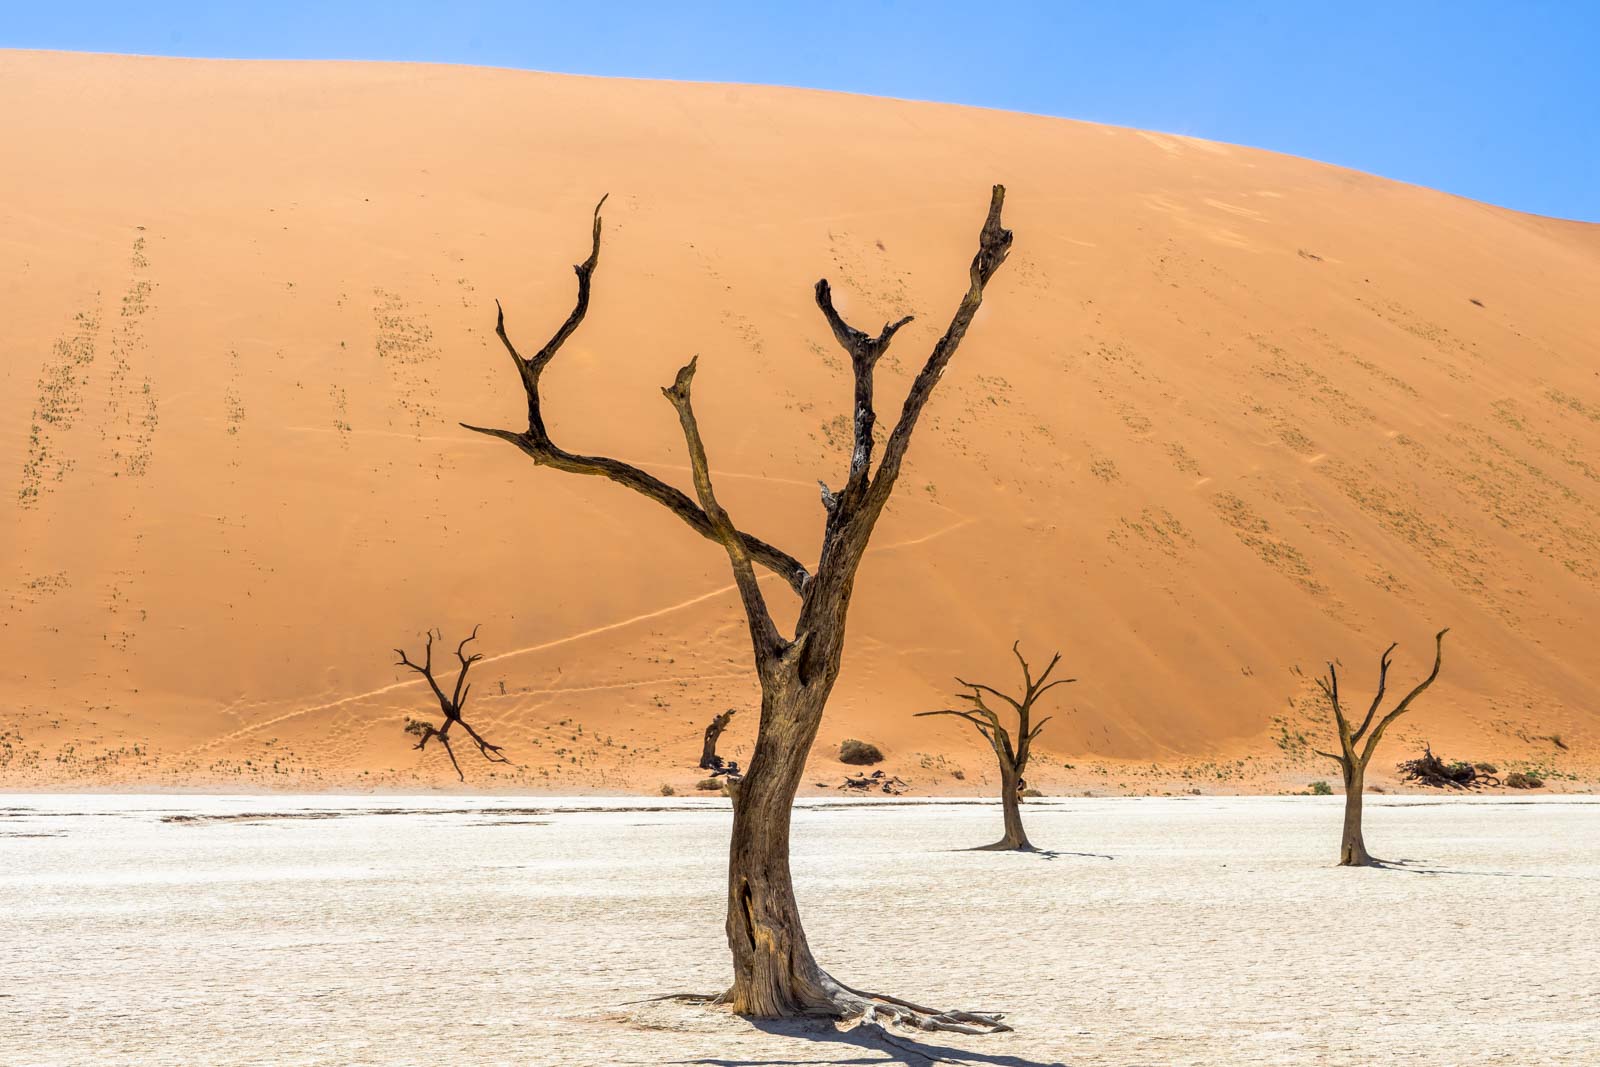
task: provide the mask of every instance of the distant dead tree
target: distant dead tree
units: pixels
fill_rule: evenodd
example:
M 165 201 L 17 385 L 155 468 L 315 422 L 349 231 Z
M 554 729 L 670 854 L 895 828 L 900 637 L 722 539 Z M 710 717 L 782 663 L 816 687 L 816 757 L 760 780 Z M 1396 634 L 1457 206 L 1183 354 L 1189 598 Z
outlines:
M 1020 814 L 1024 777 L 1032 743 L 1052 716 L 1033 722 L 1031 718 L 1035 703 L 1050 689 L 1076 681 L 1072 678 L 1048 681 L 1061 658 L 1058 651 L 1037 680 L 1033 678 L 1029 664 L 1020 652 L 1018 641 L 1011 650 L 1021 666 L 1024 684 L 1021 698 L 1015 698 L 987 685 L 955 679 L 967 691 L 958 697 L 973 706 L 965 709 L 943 709 L 917 713 L 916 717 L 948 715 L 964 719 L 972 723 L 993 749 L 1000 766 L 1004 832 L 1002 839 L 979 850 L 1035 851 L 1024 830 Z M 1011 707 L 1018 717 L 1016 743 L 996 712 L 989 708 L 984 693 L 995 696 Z
M 395 665 L 406 667 L 423 675 L 439 702 L 444 718 L 443 724 L 437 727 L 426 721 L 408 719 L 405 730 L 419 738 L 415 748 L 423 751 L 430 740 L 437 739 L 445 750 L 460 780 L 464 781 L 464 775 L 454 753 L 449 736 L 451 728 L 457 724 L 467 733 L 486 760 L 498 763 L 511 763 L 500 747 L 489 743 L 461 717 L 471 686 L 465 682 L 470 666 L 482 659 L 482 653 L 464 654 L 465 646 L 476 639 L 479 627 L 475 626 L 470 636 L 460 642 L 456 654 L 461 666 L 451 695 L 447 696 L 434 678 L 431 660 L 431 648 L 436 635 L 433 630 L 427 631 L 424 662 L 420 665 L 410 660 L 402 648 L 393 649 L 400 658 Z
M 702 754 L 698 765 L 700 769 L 711 770 L 722 770 L 725 761 L 716 753 L 717 742 L 738 709 L 730 709 L 715 716 L 705 730 Z
M 848 325 L 836 310 L 827 280 L 815 285 L 815 301 L 835 338 L 849 357 L 853 375 L 853 442 L 846 481 L 836 492 L 823 482 L 824 531 L 816 570 L 737 527 L 714 493 L 710 466 L 690 398 L 697 360 L 692 357 L 662 391 L 676 413 L 687 447 L 696 499 L 637 467 L 611 458 L 570 453 L 553 442 L 544 423 L 540 376 L 586 315 L 601 243 L 601 201 L 593 213 L 591 254 L 577 266 L 576 306 L 548 342 L 528 358 L 521 355 L 506 334 L 502 309 L 495 330 L 513 362 L 527 397 L 527 428 L 517 431 L 462 425 L 509 443 L 542 467 L 608 479 L 663 506 L 701 536 L 721 546 L 728 557 L 748 626 L 762 698 L 756 743 L 742 784 L 735 795 L 728 882 L 726 933 L 733 959 L 733 984 L 715 999 L 746 1015 L 768 1018 L 813 1015 L 970 1033 L 1006 1030 L 998 1015 L 936 1010 L 851 988 L 831 976 L 815 962 L 802 927 L 791 878 L 789 851 L 792 803 L 842 661 L 846 618 L 858 567 L 898 478 L 918 419 L 979 309 L 986 286 L 1007 257 L 1013 235 L 1000 224 L 1005 189 L 997 184 L 993 192 L 961 301 L 910 387 L 875 472 L 871 464 L 875 447 L 874 368 L 909 316 L 887 324 L 875 337 Z M 769 611 L 756 567 L 773 572 L 800 600 L 793 638 L 783 636 Z
M 1389 726 L 1408 710 L 1413 701 L 1432 684 L 1439 674 L 1442 658 L 1442 639 L 1449 631 L 1447 627 L 1436 634 L 1436 655 L 1431 673 L 1390 711 L 1373 725 L 1385 694 L 1390 658 L 1398 643 L 1393 643 L 1381 656 L 1377 690 L 1368 711 L 1359 726 L 1353 731 L 1343 709 L 1335 664 L 1329 661 L 1327 679 L 1317 678 L 1317 683 L 1329 700 L 1337 728 L 1341 751 L 1337 753 L 1315 750 L 1317 754 L 1334 760 L 1341 766 L 1345 795 L 1345 810 L 1339 858 L 1339 866 L 1370 866 L 1378 864 L 1365 847 L 1362 829 L 1362 811 L 1365 773 L 1380 740 Z

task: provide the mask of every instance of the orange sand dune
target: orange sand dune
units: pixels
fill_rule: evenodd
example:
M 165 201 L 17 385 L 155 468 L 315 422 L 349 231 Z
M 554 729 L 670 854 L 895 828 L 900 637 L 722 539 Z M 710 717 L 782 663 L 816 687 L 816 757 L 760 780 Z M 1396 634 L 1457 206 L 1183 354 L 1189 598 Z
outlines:
M 456 784 L 441 753 L 410 751 L 401 724 L 430 703 L 388 651 L 439 625 L 449 642 L 483 623 L 471 718 L 510 751 L 518 771 L 464 760 L 472 788 L 647 791 L 690 783 L 704 721 L 756 694 L 725 558 L 658 508 L 612 485 L 538 469 L 508 447 L 458 429 L 458 419 L 516 427 L 523 398 L 491 331 L 496 296 L 517 339 L 537 345 L 569 310 L 593 202 L 607 191 L 606 241 L 590 316 L 546 378 L 552 434 L 568 448 L 629 458 L 687 487 L 682 438 L 658 387 L 698 352 L 697 402 L 722 497 L 740 524 L 808 559 L 821 533 L 815 480 L 842 472 L 848 371 L 810 297 L 819 275 L 861 326 L 912 313 L 880 375 L 888 413 L 959 297 L 990 183 L 1005 182 L 1016 248 L 922 424 L 900 492 L 861 577 L 846 668 L 816 752 L 815 781 L 838 783 L 837 742 L 873 739 L 917 791 L 984 787 L 990 761 L 962 723 L 909 716 L 945 704 L 952 674 L 1010 683 L 1013 638 L 1040 657 L 1060 646 L 1073 676 L 1030 779 L 1053 788 L 1252 788 L 1332 776 L 1304 742 L 1325 743 L 1312 673 L 1338 656 L 1355 705 L 1367 699 L 1379 649 L 1397 639 L 1396 689 L 1422 674 L 1435 628 L 1451 625 L 1442 679 L 1392 737 L 1395 760 L 1425 738 L 1443 753 L 1590 777 L 1600 767 L 1594 624 L 1600 609 L 1600 232 L 1269 152 L 1041 117 L 774 88 L 654 83 L 415 65 L 219 62 L 0 52 L 0 304 L 5 308 L 0 416 L 0 631 L 5 641 L 0 786 L 293 788 Z M 754 714 L 731 727 L 724 751 L 749 751 Z

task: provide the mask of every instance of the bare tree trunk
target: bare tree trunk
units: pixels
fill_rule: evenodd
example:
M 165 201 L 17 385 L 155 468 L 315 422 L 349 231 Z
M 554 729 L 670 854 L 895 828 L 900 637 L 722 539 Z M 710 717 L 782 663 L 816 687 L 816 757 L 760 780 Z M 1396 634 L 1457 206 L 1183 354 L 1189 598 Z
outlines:
M 705 730 L 702 754 L 698 765 L 700 769 L 711 770 L 721 770 L 725 762 L 716 753 L 717 744 L 737 709 L 729 709 L 723 713 L 716 715 Z
M 760 732 L 744 779 L 733 788 L 734 816 L 730 849 L 726 932 L 733 959 L 734 981 L 726 997 L 735 1012 L 770 1018 L 815 1012 L 830 1014 L 837 1012 L 828 988 L 829 980 L 814 961 L 802 927 L 792 881 L 789 859 L 791 815 L 806 756 L 820 722 L 825 698 L 783 689 L 764 697 Z
M 1000 840 L 984 850 L 1004 850 L 1035 851 L 1029 840 L 1023 826 L 1020 813 L 1020 775 L 1014 767 L 1004 767 L 1002 771 L 1002 785 L 1001 794 L 1004 824 L 1004 837 Z
M 1375 863 L 1365 846 L 1362 829 L 1363 794 L 1364 790 L 1364 768 L 1347 765 L 1344 769 L 1345 808 L 1340 850 L 1339 866 L 1369 866 Z

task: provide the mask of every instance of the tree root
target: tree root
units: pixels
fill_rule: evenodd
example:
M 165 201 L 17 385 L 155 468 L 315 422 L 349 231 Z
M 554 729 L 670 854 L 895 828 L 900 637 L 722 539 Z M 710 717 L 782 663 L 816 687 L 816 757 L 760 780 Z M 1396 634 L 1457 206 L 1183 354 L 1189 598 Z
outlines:
M 871 1027 L 881 1031 L 887 1024 L 925 1031 L 979 1035 L 1012 1032 L 1013 1028 L 1003 1022 L 1003 1013 L 984 1013 L 955 1010 L 941 1011 L 887 995 L 856 990 L 834 981 L 839 991 L 834 998 L 841 1021 L 855 1021 L 858 1027 Z
M 830 1018 L 842 1023 L 855 1023 L 850 1029 L 869 1029 L 892 1043 L 887 1027 L 894 1026 L 927 1032 L 946 1032 L 977 1036 L 1014 1031 L 1003 1022 L 1003 1014 L 954 1010 L 942 1011 L 888 995 L 856 990 L 828 977 L 825 999 L 798 1013 L 797 1017 Z M 724 1005 L 732 1003 L 732 990 L 716 994 L 674 993 L 632 1003 L 645 1003 L 666 1001 L 709 1006 Z

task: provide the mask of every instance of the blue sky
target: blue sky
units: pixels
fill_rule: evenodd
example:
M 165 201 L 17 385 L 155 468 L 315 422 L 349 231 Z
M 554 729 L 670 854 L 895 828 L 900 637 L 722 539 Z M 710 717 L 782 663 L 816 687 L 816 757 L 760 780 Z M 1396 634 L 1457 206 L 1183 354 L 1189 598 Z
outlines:
M 1004 108 L 1180 133 L 1303 155 L 1532 212 L 1600 222 L 1600 0 L 1338 3 L 1286 0 L 1280 3 L 1007 2 L 760 3 L 531 2 L 205 3 L 146 0 L 142 3 L 0 2 L 0 46 L 234 58 L 321 58 L 432 61 L 621 76 L 782 84 Z

